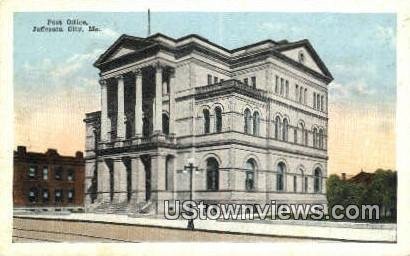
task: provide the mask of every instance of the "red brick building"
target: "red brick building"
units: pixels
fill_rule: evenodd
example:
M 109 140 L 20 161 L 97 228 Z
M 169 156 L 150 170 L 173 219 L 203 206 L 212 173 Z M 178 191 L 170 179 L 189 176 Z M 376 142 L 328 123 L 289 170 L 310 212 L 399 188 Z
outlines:
M 13 200 L 14 208 L 40 208 L 50 210 L 78 210 L 83 208 L 84 188 L 84 160 L 82 152 L 76 152 L 75 156 L 63 156 L 58 154 L 57 150 L 53 149 L 48 149 L 46 153 L 27 152 L 25 146 L 18 146 L 16 151 L 14 151 L 14 167 L 13 190 Z

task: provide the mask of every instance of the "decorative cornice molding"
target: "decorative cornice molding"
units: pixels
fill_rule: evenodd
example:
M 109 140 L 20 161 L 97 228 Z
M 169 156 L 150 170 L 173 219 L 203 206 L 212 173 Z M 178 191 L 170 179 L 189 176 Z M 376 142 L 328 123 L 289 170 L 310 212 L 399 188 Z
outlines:
M 94 65 L 102 71 L 112 69 L 117 66 L 122 66 L 129 63 L 155 55 L 160 51 L 168 52 L 174 55 L 175 59 L 179 59 L 192 53 L 195 53 L 225 64 L 231 69 L 260 60 L 266 59 L 273 56 L 280 59 L 298 69 L 313 76 L 322 81 L 328 83 L 334 79 L 329 72 L 324 75 L 297 62 L 278 51 L 274 48 L 267 48 L 262 51 L 253 51 L 251 55 L 230 56 L 229 54 L 221 54 L 221 53 L 194 42 L 189 43 L 180 47 L 171 47 L 162 43 L 154 41 L 150 42 L 151 44 L 136 51 L 122 56 L 113 60 L 102 62 L 104 58 L 103 56 L 107 56 L 113 47 L 118 47 L 120 39 L 104 53 Z M 319 61 L 319 64 L 324 67 L 323 62 Z M 328 71 L 325 67 L 323 70 Z
M 136 76 L 142 76 L 142 69 L 140 68 L 134 68 L 136 69 L 132 69 L 130 72 L 134 74 Z

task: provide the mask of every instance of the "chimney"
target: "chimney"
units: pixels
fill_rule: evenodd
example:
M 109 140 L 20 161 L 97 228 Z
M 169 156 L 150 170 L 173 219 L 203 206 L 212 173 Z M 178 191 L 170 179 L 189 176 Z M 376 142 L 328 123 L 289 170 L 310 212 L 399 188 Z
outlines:
M 75 154 L 75 157 L 78 159 L 83 159 L 83 153 L 81 151 L 77 151 Z
M 19 156 L 24 156 L 27 152 L 26 147 L 24 146 L 18 146 L 17 148 L 17 152 Z
M 46 155 L 49 156 L 59 155 L 58 154 L 57 149 L 49 149 L 51 148 L 47 149 Z
M 346 173 L 341 173 L 342 180 L 345 181 L 346 179 Z

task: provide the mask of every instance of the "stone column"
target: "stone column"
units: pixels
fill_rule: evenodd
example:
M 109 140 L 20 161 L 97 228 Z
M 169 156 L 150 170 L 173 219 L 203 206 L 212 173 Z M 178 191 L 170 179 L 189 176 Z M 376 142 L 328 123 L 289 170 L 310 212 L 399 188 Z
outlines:
M 162 132 L 162 76 L 163 68 L 160 63 L 157 63 L 155 67 L 156 68 L 155 81 L 155 87 L 156 85 L 155 92 L 155 110 L 154 129 L 154 133 L 161 134 Z
M 165 156 L 160 154 L 156 154 L 151 156 L 151 188 L 152 194 L 151 192 L 151 197 L 154 202 L 156 202 L 156 209 L 157 213 L 164 211 L 163 206 L 164 208 L 163 202 L 165 198 L 164 199 L 165 183 L 165 164 L 166 158 Z
M 119 203 L 123 202 L 127 200 L 127 172 L 126 167 L 122 159 L 114 159 L 113 170 L 114 168 L 114 196 L 113 200 L 114 202 Z
M 136 203 L 143 202 L 145 201 L 146 185 L 146 179 L 145 168 L 140 156 L 136 156 L 136 157 L 131 158 L 131 177 L 132 191 L 132 195 L 131 200 Z
M 91 204 L 91 193 L 93 193 L 92 181 L 96 167 L 96 160 L 94 159 L 90 159 L 85 161 L 85 170 L 84 189 L 85 196 L 84 199 L 84 205 L 87 210 Z
M 134 119 L 135 127 L 135 132 L 134 137 L 138 138 L 142 137 L 143 121 L 142 102 L 142 74 L 141 69 L 137 69 L 134 71 L 135 75 L 135 115 Z
M 163 81 L 162 86 L 162 94 L 165 95 L 169 92 L 167 90 L 168 82 L 167 81 Z
M 169 86 L 170 91 L 169 92 L 169 110 L 170 114 L 169 121 L 169 132 L 171 135 L 175 135 L 175 129 L 176 111 L 175 92 L 175 72 L 173 68 L 170 73 Z
M 98 195 L 97 197 L 99 202 L 109 202 L 110 200 L 109 188 L 110 184 L 109 175 L 109 169 L 106 162 L 105 163 L 104 159 L 100 159 L 99 161 L 98 159 L 98 170 L 97 187 Z
M 120 75 L 116 77 L 116 78 L 118 82 L 118 86 L 117 100 L 118 104 L 117 111 L 117 139 L 124 140 L 126 131 L 125 122 L 124 99 L 124 76 Z
M 101 88 L 101 125 L 100 123 L 101 129 L 101 141 L 104 142 L 108 142 L 110 139 L 109 133 L 111 129 L 111 125 L 110 121 L 108 117 L 108 98 L 107 81 L 102 79 L 98 82 L 100 82 Z

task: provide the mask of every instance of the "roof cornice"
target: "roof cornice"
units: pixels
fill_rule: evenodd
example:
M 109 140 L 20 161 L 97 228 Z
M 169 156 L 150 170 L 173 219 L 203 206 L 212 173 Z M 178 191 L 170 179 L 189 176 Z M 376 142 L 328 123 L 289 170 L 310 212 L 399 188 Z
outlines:
M 203 53 L 224 62 L 230 68 L 234 68 L 241 65 L 274 56 L 301 70 L 310 74 L 324 82 L 329 83 L 333 80 L 333 77 L 308 40 L 304 39 L 296 42 L 290 42 L 278 43 L 272 40 L 266 40 L 230 50 L 214 43 L 196 34 L 192 34 L 176 39 L 170 37 L 159 33 L 146 38 L 142 38 L 125 35 L 120 36 L 97 60 L 93 65 L 102 71 L 112 68 L 157 54 L 160 50 L 164 50 L 173 54 L 177 60 L 195 51 Z M 303 46 L 306 47 L 323 72 L 324 75 L 282 54 L 283 51 Z M 147 46 L 130 53 L 124 55 L 113 60 L 106 60 L 106 58 L 116 51 L 122 43 L 127 41 L 137 43 L 147 44 Z M 250 52 L 234 56 L 234 53 L 259 46 L 268 43 L 275 45 L 258 51 Z M 219 51 L 193 41 L 180 45 L 177 44 L 190 38 L 194 38 L 225 52 L 225 55 Z M 174 43 L 174 45 L 170 45 L 157 40 L 159 36 Z

